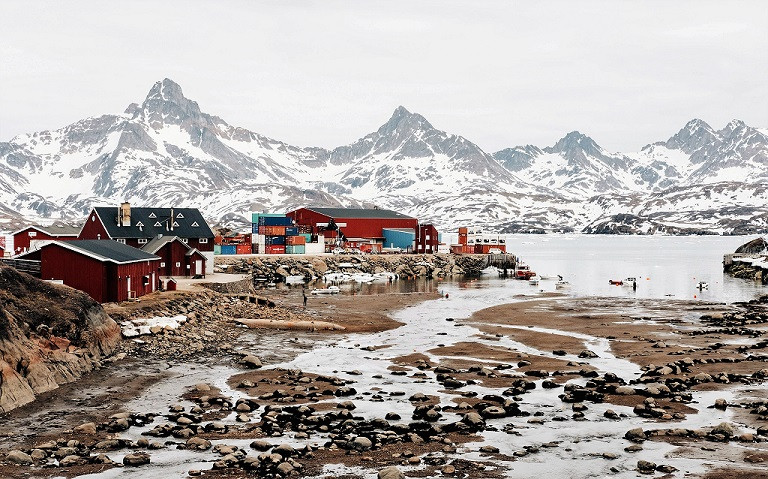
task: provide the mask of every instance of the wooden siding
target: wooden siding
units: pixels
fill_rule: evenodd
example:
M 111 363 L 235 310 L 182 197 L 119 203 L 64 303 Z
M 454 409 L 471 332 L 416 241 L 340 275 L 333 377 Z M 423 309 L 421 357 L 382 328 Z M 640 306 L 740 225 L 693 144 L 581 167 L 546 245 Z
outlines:
M 13 236 L 14 240 L 14 250 L 13 254 L 19 254 L 28 251 L 33 240 L 61 240 L 59 241 L 74 240 L 78 238 L 75 236 L 53 236 L 38 230 L 32 227 L 29 227 L 21 231 L 20 231 Z M 29 235 L 30 232 L 34 232 L 34 236 Z
M 98 302 L 106 302 L 123 301 L 129 298 L 127 277 L 131 278 L 130 290 L 135 292 L 135 298 L 154 291 L 155 287 L 152 281 L 152 274 L 156 272 L 159 260 L 150 260 L 120 265 L 109 262 L 103 262 L 52 243 L 41 250 L 41 279 L 47 280 L 51 279 L 62 280 L 65 285 L 78 289 L 85 292 Z M 143 280 L 145 276 L 149 278 L 149 283 L 145 285 Z
M 78 239 L 110 239 L 110 238 L 98 215 L 93 210 L 91 212 L 82 228 Z

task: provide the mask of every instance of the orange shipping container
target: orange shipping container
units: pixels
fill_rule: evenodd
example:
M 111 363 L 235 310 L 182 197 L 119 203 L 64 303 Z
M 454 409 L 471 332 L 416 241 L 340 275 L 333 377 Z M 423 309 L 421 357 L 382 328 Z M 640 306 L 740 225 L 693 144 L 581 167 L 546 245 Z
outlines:
M 286 227 L 284 226 L 266 226 L 265 229 L 266 229 L 266 233 L 265 234 L 269 236 L 285 236 L 285 231 Z
M 306 238 L 303 236 L 287 236 L 286 239 L 286 244 L 289 245 L 302 245 L 306 244 Z
M 236 250 L 237 254 L 250 254 L 252 253 L 252 249 L 251 244 L 239 244 L 236 246 Z

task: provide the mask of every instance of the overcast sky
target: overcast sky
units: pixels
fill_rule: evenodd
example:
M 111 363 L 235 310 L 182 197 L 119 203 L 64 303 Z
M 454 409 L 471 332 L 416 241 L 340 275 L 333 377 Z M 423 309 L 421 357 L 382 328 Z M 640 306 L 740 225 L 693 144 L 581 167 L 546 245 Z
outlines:
M 582 130 L 610 151 L 633 151 L 650 142 L 668 138 L 692 118 L 702 118 L 717 129 L 736 117 L 754 126 L 768 127 L 768 1 L 461 1 L 248 1 L 19 1 L 3 0 L 0 10 L 0 142 L 20 133 L 58 128 L 88 116 L 122 112 L 131 102 L 141 102 L 154 82 L 169 77 L 180 84 L 186 96 L 197 101 L 203 110 L 234 124 L 295 145 L 332 147 L 350 143 L 381 126 L 399 104 L 423 115 L 437 128 L 465 136 L 489 152 L 521 144 L 551 145 L 570 130 Z

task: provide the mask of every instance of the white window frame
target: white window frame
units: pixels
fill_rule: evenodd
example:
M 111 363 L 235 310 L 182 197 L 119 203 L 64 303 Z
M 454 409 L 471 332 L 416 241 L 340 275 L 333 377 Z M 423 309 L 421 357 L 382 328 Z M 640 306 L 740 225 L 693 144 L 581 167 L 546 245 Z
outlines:
M 116 242 L 123 244 L 126 244 L 126 240 L 122 238 L 118 238 L 117 240 L 116 238 Z
M 35 237 L 37 236 L 37 232 L 35 231 L 29 231 L 28 234 L 29 237 Z
M 177 268 L 181 266 L 181 263 L 179 262 L 177 262 L 175 263 Z
M 180 239 L 183 243 L 187 244 L 189 240 L 188 238 L 180 238 Z
M 208 238 L 199 238 L 199 242 L 200 244 L 204 244 L 208 243 Z
M 138 240 L 138 244 L 145 244 L 149 241 L 145 238 L 139 238 Z
M 160 265 L 161 268 L 164 268 L 165 266 L 165 262 L 161 262 Z

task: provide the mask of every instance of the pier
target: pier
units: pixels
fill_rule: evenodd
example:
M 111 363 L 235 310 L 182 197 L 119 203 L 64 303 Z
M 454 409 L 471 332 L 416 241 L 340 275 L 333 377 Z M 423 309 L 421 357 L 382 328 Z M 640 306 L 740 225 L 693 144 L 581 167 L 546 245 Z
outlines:
M 517 259 L 515 255 L 503 253 L 505 254 L 487 254 L 486 267 L 493 266 L 500 270 L 500 277 L 506 278 L 511 276 L 514 277 L 515 271 L 517 264 Z

